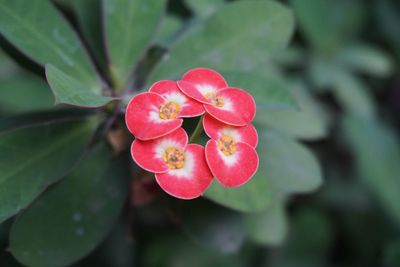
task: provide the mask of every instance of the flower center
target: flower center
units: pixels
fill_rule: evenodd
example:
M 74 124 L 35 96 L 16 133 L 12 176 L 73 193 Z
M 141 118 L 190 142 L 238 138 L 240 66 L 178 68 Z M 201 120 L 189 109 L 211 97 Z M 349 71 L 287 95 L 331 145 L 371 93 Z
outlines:
M 218 96 L 216 92 L 209 92 L 205 94 L 204 93 L 204 97 L 214 105 L 214 106 L 221 107 L 224 105 L 223 101 L 222 96 Z
M 160 118 L 165 120 L 169 119 L 173 119 L 177 117 L 180 111 L 180 105 L 174 102 L 170 101 L 167 102 L 160 106 L 159 112 L 159 116 Z
M 171 147 L 170 147 L 166 149 L 163 155 L 163 159 L 165 163 L 166 163 L 169 169 L 178 169 L 182 168 L 185 164 L 185 155 L 183 151 L 177 148 Z
M 217 143 L 218 147 L 223 154 L 227 156 L 233 155 L 236 151 L 237 150 L 236 145 L 236 143 L 232 137 L 228 135 L 224 134 L 219 138 Z

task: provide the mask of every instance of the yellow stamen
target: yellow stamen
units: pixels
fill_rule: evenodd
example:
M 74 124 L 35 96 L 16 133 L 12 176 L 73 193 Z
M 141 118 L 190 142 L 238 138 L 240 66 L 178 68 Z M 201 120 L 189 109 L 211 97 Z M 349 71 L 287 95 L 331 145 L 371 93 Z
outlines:
M 211 102 L 214 106 L 221 107 L 224 105 L 223 101 L 222 96 L 218 96 L 217 93 L 213 92 L 209 92 L 205 94 L 204 93 L 204 97 Z
M 183 151 L 177 148 L 172 147 L 168 147 L 170 148 L 166 149 L 163 155 L 163 159 L 164 161 L 167 165 L 169 169 L 178 169 L 182 168 L 185 164 L 185 155 Z
M 159 112 L 159 116 L 160 118 L 165 120 L 169 119 L 173 119 L 177 117 L 179 115 L 180 109 L 180 105 L 174 102 L 170 101 L 169 101 L 160 106 Z
M 217 143 L 218 147 L 223 154 L 227 156 L 233 155 L 236 151 L 237 150 L 236 143 L 232 137 L 224 134 L 219 139 Z

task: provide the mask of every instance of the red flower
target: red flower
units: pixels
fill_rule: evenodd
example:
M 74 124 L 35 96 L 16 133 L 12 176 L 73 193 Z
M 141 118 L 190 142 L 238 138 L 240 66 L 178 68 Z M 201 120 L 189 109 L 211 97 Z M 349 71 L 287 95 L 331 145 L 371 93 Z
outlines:
M 258 137 L 257 132 L 253 125 L 249 124 L 242 127 L 235 127 L 224 124 L 206 114 L 203 121 L 205 133 L 212 139 L 207 142 L 205 150 L 207 163 L 212 173 L 221 184 L 227 187 L 234 187 L 242 185 L 248 181 L 253 176 L 257 170 L 259 161 L 257 153 L 255 149 L 258 141 Z
M 163 190 L 175 197 L 185 199 L 192 199 L 198 197 L 203 194 L 210 184 L 213 178 L 206 162 L 204 148 L 196 144 L 188 144 L 188 137 L 186 133 L 182 128 L 181 127 L 169 134 L 154 140 L 147 141 L 143 141 L 136 139 L 133 143 L 131 149 L 131 153 L 134 160 L 140 167 L 148 171 L 155 173 L 155 177 L 157 182 Z
M 223 77 L 218 73 L 210 69 L 199 68 L 188 71 L 179 82 L 165 80 L 155 83 L 147 92 L 136 95 L 129 103 L 126 112 L 126 123 L 129 130 L 136 138 L 131 147 L 132 158 L 140 167 L 155 174 L 156 181 L 164 191 L 175 197 L 185 199 L 191 199 L 201 196 L 209 186 L 214 176 L 225 187 L 236 187 L 244 184 L 254 175 L 258 167 L 259 159 L 255 149 L 258 139 L 256 129 L 250 123 L 255 116 L 256 106 L 253 97 L 242 89 L 229 87 Z M 194 117 L 202 115 L 207 110 L 203 120 L 204 130 L 211 139 L 207 143 L 205 149 L 201 146 L 196 144 L 188 144 L 188 137 L 186 133 L 181 127 L 184 117 Z
M 210 69 L 202 68 L 197 68 L 189 71 L 184 75 L 181 81 L 178 81 L 178 86 L 184 94 L 204 104 L 205 111 L 218 120 L 227 124 L 235 126 L 244 126 L 250 123 L 254 118 L 256 111 L 256 105 L 252 96 L 243 90 L 238 88 L 229 87 L 224 78 L 218 73 Z
M 180 127 L 183 121 L 181 117 L 194 117 L 204 114 L 204 107 L 199 103 L 185 96 L 178 88 L 176 82 L 167 80 L 163 80 L 158 82 L 151 86 L 149 92 L 138 94 L 129 103 L 126 110 L 126 121 L 127 127 L 136 138 L 142 140 L 151 140 L 165 135 L 172 132 Z

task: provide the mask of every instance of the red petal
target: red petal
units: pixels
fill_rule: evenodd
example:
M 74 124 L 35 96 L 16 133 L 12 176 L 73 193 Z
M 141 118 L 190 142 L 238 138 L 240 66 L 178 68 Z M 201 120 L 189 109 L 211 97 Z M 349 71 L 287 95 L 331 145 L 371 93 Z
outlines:
M 205 158 L 204 149 L 202 146 L 195 144 L 189 144 L 186 149 L 185 154 L 186 160 L 185 165 L 182 169 L 170 170 L 165 173 L 157 173 L 155 176 L 158 183 L 163 190 L 172 196 L 183 199 L 192 199 L 201 196 L 206 190 L 212 181 L 213 177 L 207 165 Z
M 159 117 L 159 109 L 161 105 L 165 103 L 166 100 L 158 94 L 145 92 L 137 95 L 135 95 L 127 106 L 125 118 L 127 127 L 132 134 L 137 138 L 141 140 L 149 140 L 158 138 L 172 132 L 181 126 L 183 121 L 182 119 L 176 119 L 164 120 Z
M 211 102 L 203 96 L 203 94 L 205 91 L 202 92 L 195 84 L 189 82 L 183 81 L 178 81 L 177 84 L 179 89 L 187 96 L 197 101 L 203 103 L 208 104 Z M 212 87 L 209 91 L 213 91 Z
M 205 105 L 205 110 L 212 116 L 218 120 L 224 123 L 235 126 L 244 126 L 250 123 L 254 119 L 256 111 L 256 105 L 254 100 L 252 96 L 244 90 L 237 88 L 228 87 L 218 91 L 218 95 L 222 97 L 222 100 L 225 106 L 219 107 L 212 105 Z
M 131 154 L 134 161 L 142 168 L 148 171 L 158 173 L 166 172 L 169 170 L 162 157 L 165 150 L 170 147 L 176 147 L 181 149 L 185 149 L 188 141 L 188 137 L 186 132 L 182 128 L 178 128 L 178 129 L 171 133 L 155 140 L 143 141 L 137 139 L 132 143 L 131 150 Z
M 205 152 L 206 150 L 206 159 L 212 173 L 221 184 L 226 187 L 236 187 L 244 184 L 254 175 L 257 170 L 259 161 L 257 153 L 251 146 L 245 143 L 236 143 L 236 152 L 230 156 L 225 155 L 218 149 L 217 142 L 213 140 L 209 140 L 206 145 Z
M 184 74 L 182 80 L 184 81 L 193 83 L 197 85 L 211 87 L 215 89 L 216 90 L 227 87 L 228 85 L 222 75 L 215 71 L 211 69 L 205 68 L 196 68 L 190 70 Z
M 205 68 L 195 68 L 185 73 L 181 81 L 178 81 L 178 86 L 181 91 L 186 95 L 202 103 L 208 104 L 211 102 L 202 95 L 212 92 L 215 93 L 219 90 L 228 86 L 223 76 L 213 70 Z
M 186 95 L 181 92 L 177 85 L 176 81 L 165 80 L 154 83 L 149 90 L 149 92 L 157 93 L 163 97 L 168 101 L 174 102 L 180 105 L 181 109 L 179 116 L 182 117 L 194 117 L 202 115 L 205 111 L 203 105 L 192 99 L 187 97 Z
M 231 126 L 223 123 L 206 114 L 204 117 L 203 122 L 204 129 L 207 135 L 214 140 L 218 140 L 223 134 L 231 136 L 236 142 L 241 142 L 246 143 L 255 148 L 258 142 L 258 135 L 255 127 L 251 124 L 245 125 L 247 126 L 237 127 Z

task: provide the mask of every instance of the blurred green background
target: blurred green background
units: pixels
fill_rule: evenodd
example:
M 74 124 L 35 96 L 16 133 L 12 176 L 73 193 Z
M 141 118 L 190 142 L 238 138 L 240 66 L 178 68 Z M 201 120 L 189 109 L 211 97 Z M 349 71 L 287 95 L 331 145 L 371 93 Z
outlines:
M 44 69 L 31 59 L 44 63 L 33 44 L 41 45 L 42 38 L 32 38 L 52 25 L 44 23 L 37 29 L 34 18 L 25 27 L 33 27 L 30 35 L 11 26 L 20 22 L 8 13 L 12 1 L 0 0 L 0 94 L 0 235 L 0 266 L 147 267 L 213 266 L 332 267 L 400 267 L 400 2 L 396 0 L 302 0 L 280 1 L 256 0 L 169 0 L 165 9 L 155 1 L 109 1 L 105 12 L 98 0 L 58 0 L 53 3 L 60 15 L 70 22 L 83 40 L 107 86 L 98 87 L 119 89 L 124 102 L 156 80 L 178 78 L 187 70 L 195 66 L 211 67 L 222 73 L 229 84 L 246 89 L 256 97 L 258 114 L 254 122 L 259 132 L 260 170 L 250 183 L 240 189 L 227 190 L 214 183 L 203 198 L 187 201 L 173 199 L 160 191 L 151 176 L 141 173 L 129 158 L 126 146 L 131 141 L 123 127 L 123 107 L 110 107 L 121 114 L 109 114 L 110 106 L 95 111 L 62 105 L 54 106 L 54 97 L 46 82 Z M 103 105 L 110 99 L 91 95 L 82 103 L 61 94 L 69 88 L 57 88 L 57 82 L 79 86 L 84 83 L 72 83 L 46 73 L 58 102 L 80 106 Z M 98 125 L 95 139 L 106 139 L 122 160 L 111 160 L 110 145 L 99 144 L 89 152 L 88 160 L 81 164 L 60 183 L 56 183 L 67 170 L 73 166 Z M 45 185 L 55 184 L 38 197 L 41 189 L 27 197 L 21 188 L 45 187 L 23 179 L 39 172 L 52 177 Z M 39 153 L 44 153 L 47 146 L 55 150 L 18 177 L 18 183 L 8 183 L 6 178 L 15 176 L 14 170 Z M 31 124 L 56 121 L 74 117 L 90 121 L 82 127 L 75 121 L 46 128 L 29 128 Z M 126 61 L 117 44 L 138 48 L 131 62 Z M 15 0 L 15 9 L 30 15 L 29 4 Z M 50 63 L 78 80 L 74 68 L 68 69 L 48 59 Z M 127 16 L 129 3 L 143 15 Z M 102 33 L 100 28 L 105 26 L 108 40 L 108 56 Z M 19 143 L 27 149 L 19 154 L 13 145 Z M 117 16 L 113 18 L 110 9 L 119 7 Z M 11 212 L 11 199 L 19 201 Z M 105 25 L 100 17 L 110 15 Z M 192 129 L 194 121 L 189 121 L 185 127 Z M 66 141 L 54 149 L 57 140 Z M 27 129 L 10 134 L 11 129 Z M 141 40 L 129 44 L 129 38 Z M 103 119 L 116 115 L 116 120 Z M 91 75 L 82 76 L 82 81 Z

